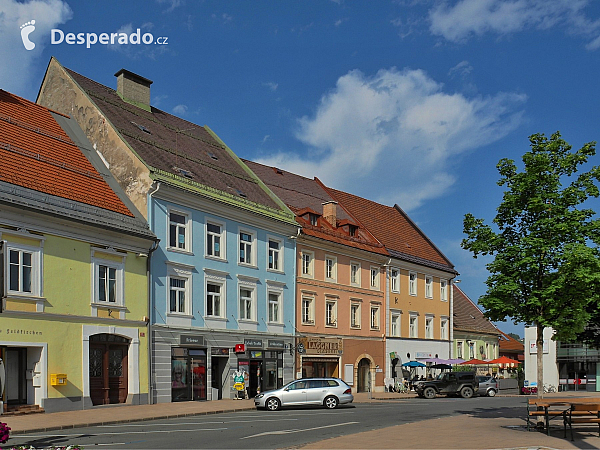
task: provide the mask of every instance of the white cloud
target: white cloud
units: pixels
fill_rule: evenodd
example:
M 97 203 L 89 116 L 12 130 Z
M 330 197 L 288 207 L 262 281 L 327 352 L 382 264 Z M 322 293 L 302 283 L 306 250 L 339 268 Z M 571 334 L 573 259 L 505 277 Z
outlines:
M 183 104 L 179 104 L 174 107 L 172 111 L 175 115 L 181 116 L 186 114 L 188 110 L 188 108 L 187 106 Z
M 463 78 L 470 74 L 472 72 L 473 68 L 469 63 L 468 61 L 464 60 L 459 63 L 455 66 L 449 70 L 448 75 L 451 77 L 459 76 Z
M 441 36 L 452 42 L 462 42 L 475 35 L 482 35 L 486 33 L 492 33 L 500 35 L 506 35 L 529 29 L 543 29 L 558 28 L 563 30 L 568 34 L 581 36 L 592 41 L 587 46 L 588 50 L 600 47 L 598 40 L 600 33 L 600 21 L 589 19 L 585 11 L 586 7 L 590 4 L 590 0 L 461 0 L 452 4 L 445 1 L 432 8 L 429 12 L 430 30 L 433 34 Z
M 180 6 L 185 3 L 181 0 L 157 0 L 157 3 L 162 4 L 169 4 L 169 6 L 165 11 L 164 9 L 163 13 L 169 13 Z
M 274 82 L 266 82 L 261 84 L 266 87 L 267 87 L 272 91 L 276 91 L 278 87 L 278 84 Z
M 24 3 L 13 0 L 0 0 L 0 62 L 0 86 L 7 91 L 20 95 L 25 95 L 23 91 L 31 84 L 31 76 L 34 63 L 40 57 L 45 46 L 50 40 L 50 30 L 67 21 L 72 17 L 72 12 L 66 1 L 56 0 L 37 0 Z M 21 36 L 20 26 L 35 19 L 35 29 L 28 36 L 29 40 L 35 44 L 35 48 L 29 51 L 25 49 Z
M 355 193 L 389 205 L 396 203 L 408 210 L 416 208 L 426 200 L 443 195 L 455 181 L 451 161 L 453 156 L 485 145 L 503 137 L 521 123 L 522 111 L 518 110 L 526 99 L 524 95 L 500 93 L 493 96 L 468 98 L 460 94 L 445 93 L 442 86 L 421 70 L 397 70 L 393 68 L 368 77 L 356 69 L 338 79 L 335 89 L 323 96 L 313 116 L 299 119 L 296 137 L 310 148 L 306 155 L 301 155 L 283 152 L 263 158 L 260 162 L 280 167 L 310 177 L 317 176 L 328 185 Z

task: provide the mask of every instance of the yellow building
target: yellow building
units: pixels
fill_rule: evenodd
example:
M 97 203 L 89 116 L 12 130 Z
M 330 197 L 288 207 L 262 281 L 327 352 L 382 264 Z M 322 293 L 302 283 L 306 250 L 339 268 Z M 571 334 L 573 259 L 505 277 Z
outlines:
M 0 89 L 0 270 L 1 275 L 0 352 L 6 380 L 1 399 L 5 412 L 39 407 L 49 411 L 73 410 L 111 403 L 148 403 L 148 258 L 156 241 L 143 218 L 129 201 L 74 121 Z

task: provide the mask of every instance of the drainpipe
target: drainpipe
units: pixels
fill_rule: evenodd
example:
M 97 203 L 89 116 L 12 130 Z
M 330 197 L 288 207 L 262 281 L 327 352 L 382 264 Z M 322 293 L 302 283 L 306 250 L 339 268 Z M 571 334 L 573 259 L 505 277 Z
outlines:
M 455 283 L 454 279 L 451 279 L 449 282 L 450 297 L 449 326 L 449 350 L 450 359 L 454 359 L 454 353 L 453 320 L 453 286 Z M 459 283 L 459 280 L 455 281 Z
M 148 332 L 148 384 L 148 404 L 153 404 L 153 382 L 154 374 L 152 368 L 152 357 L 153 337 L 152 320 L 154 300 L 154 292 L 152 288 L 151 270 L 151 255 L 158 247 L 160 239 L 157 239 L 149 251 L 147 262 L 147 290 L 149 322 L 147 326 Z M 153 222 L 153 210 L 152 195 L 156 194 L 160 188 L 161 184 L 158 182 L 155 189 L 148 192 L 148 221 L 151 231 L 155 230 Z
M 390 283 L 391 267 L 390 267 L 392 259 L 390 258 L 384 266 L 386 268 L 385 273 L 386 273 L 385 280 L 385 305 L 386 303 L 385 312 L 385 331 L 383 337 L 384 352 L 385 372 L 385 378 L 387 378 L 391 375 L 390 373 L 391 361 L 388 350 L 387 345 L 387 336 L 389 335 L 389 331 L 390 305 L 390 291 L 389 287 Z M 384 384 L 384 391 L 385 389 L 385 382 Z

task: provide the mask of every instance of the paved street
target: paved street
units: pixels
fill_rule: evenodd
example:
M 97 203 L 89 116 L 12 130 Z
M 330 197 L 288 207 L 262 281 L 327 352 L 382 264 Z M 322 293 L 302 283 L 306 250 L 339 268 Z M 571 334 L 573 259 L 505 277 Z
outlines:
M 36 447 L 58 445 L 79 444 L 86 447 L 99 446 L 107 448 L 270 448 L 295 447 L 317 442 L 321 440 L 431 419 L 467 415 L 475 417 L 523 417 L 524 409 L 524 397 L 497 397 L 493 398 L 454 399 L 440 398 L 431 401 L 415 398 L 375 403 L 358 403 L 331 411 L 320 409 L 289 409 L 277 412 L 251 411 L 112 425 L 18 435 L 9 440 L 10 445 L 32 445 Z

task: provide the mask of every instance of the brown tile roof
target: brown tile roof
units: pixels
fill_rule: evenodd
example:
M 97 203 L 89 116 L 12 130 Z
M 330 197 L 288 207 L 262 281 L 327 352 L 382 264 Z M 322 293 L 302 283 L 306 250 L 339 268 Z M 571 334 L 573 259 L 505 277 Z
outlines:
M 334 200 L 322 186 L 315 180 L 278 169 L 247 160 L 243 160 L 246 164 L 296 215 L 296 221 L 302 225 L 304 234 L 360 249 L 386 255 L 388 254 L 383 246 L 367 229 L 359 227 L 357 231 L 359 236 L 351 237 L 342 226 L 357 223 L 340 204 L 336 206 L 337 226 L 333 227 L 322 217 L 318 218 L 317 226 L 312 226 L 304 214 L 315 213 L 322 215 L 324 202 L 329 202 Z
M 499 348 L 501 352 L 512 353 L 524 353 L 524 344 L 513 338 L 500 330 L 501 335 L 499 344 Z
M 436 247 L 427 237 L 397 205 L 391 207 L 344 192 L 330 188 L 326 188 L 329 194 L 377 238 L 386 248 L 392 256 L 418 263 L 424 264 L 455 273 L 453 265 Z
M 115 90 L 96 82 L 69 69 L 65 68 L 74 81 L 87 93 L 96 105 L 146 164 L 155 169 L 186 178 L 192 181 L 268 207 L 280 210 L 281 208 L 233 156 L 229 152 L 223 144 L 218 140 L 204 127 L 185 120 L 153 107 L 150 112 L 132 105 L 122 100 Z
M 457 286 L 453 283 L 453 296 L 454 304 L 453 311 L 454 315 L 453 320 L 453 327 L 455 331 L 482 333 L 500 336 L 501 332 L 486 318 L 482 312 L 470 298 Z
M 55 120 L 49 109 L 4 91 L 0 89 L 0 181 L 36 191 L 97 207 L 131 217 L 135 216 L 109 186 L 105 180 Z

